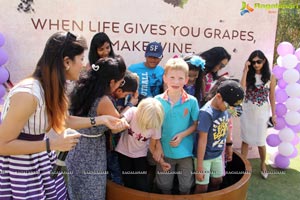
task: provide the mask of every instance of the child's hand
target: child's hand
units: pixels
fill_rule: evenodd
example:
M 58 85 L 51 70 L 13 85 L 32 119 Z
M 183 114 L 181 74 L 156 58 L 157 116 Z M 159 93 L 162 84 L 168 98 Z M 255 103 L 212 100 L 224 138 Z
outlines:
M 183 138 L 182 137 L 180 134 L 178 134 L 174 136 L 170 142 L 170 145 L 173 147 L 177 147 L 179 145 Z
M 152 155 L 153 159 L 157 162 L 158 162 L 162 159 L 162 155 L 163 156 L 161 151 L 155 150 Z
M 161 163 L 160 164 L 164 172 L 166 172 L 170 170 L 171 169 L 171 165 L 163 160 L 159 162 Z
M 138 103 L 138 97 L 136 97 L 132 96 L 130 100 L 130 104 L 131 102 L 135 107 Z
M 205 177 L 205 174 L 203 169 L 198 169 L 197 174 L 196 172 L 196 177 L 197 181 L 203 181 Z
M 232 146 L 226 146 L 225 155 L 225 160 L 229 162 L 233 161 L 232 160 L 232 155 L 233 153 Z

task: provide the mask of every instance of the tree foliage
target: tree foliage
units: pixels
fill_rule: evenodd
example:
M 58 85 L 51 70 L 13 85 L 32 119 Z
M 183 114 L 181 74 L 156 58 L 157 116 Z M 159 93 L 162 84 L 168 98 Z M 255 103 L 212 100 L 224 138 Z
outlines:
M 276 35 L 274 60 L 275 62 L 278 55 L 276 49 L 279 44 L 280 43 L 284 41 L 290 42 L 296 49 L 300 47 L 300 0 L 280 0 L 278 4 L 285 5 L 292 5 L 295 7 L 293 8 L 279 8 L 278 11 L 278 18 Z

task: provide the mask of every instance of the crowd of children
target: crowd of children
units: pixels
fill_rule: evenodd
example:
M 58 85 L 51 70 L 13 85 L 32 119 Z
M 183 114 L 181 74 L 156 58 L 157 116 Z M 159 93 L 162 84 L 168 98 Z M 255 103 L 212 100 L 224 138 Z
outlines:
M 64 38 L 78 46 L 79 51 L 71 56 L 65 52 L 58 66 L 65 68 L 63 82 L 67 79 L 75 81 L 68 92 L 69 104 L 65 103 L 64 107 L 55 107 L 55 112 L 59 112 L 63 120 L 68 106 L 70 115 L 67 125 L 79 131 L 78 135 L 63 139 L 68 146 L 64 147 L 60 144 L 55 145 L 56 140 L 50 137 L 51 150 L 69 150 L 66 160 L 66 167 L 69 172 L 67 186 L 69 199 L 105 199 L 107 179 L 130 188 L 144 191 L 171 194 L 177 189 L 178 194 L 202 193 L 219 189 L 225 169 L 225 161 L 232 161 L 232 137 L 231 133 L 232 124 L 231 117 L 241 116 L 242 132 L 242 155 L 247 157 L 248 144 L 258 146 L 261 158 L 261 175 L 267 179 L 267 169 L 265 163 L 265 138 L 268 116 L 257 118 L 257 122 L 252 119 L 267 113 L 271 106 L 273 124 L 276 123 L 274 100 L 275 79 L 271 75 L 267 59 L 261 51 L 254 51 L 246 62 L 241 82 L 218 75 L 218 71 L 225 67 L 232 57 L 223 47 L 214 47 L 202 53 L 170 58 L 162 68 L 159 64 L 163 56 L 163 48 L 159 42 L 149 42 L 145 52 L 145 61 L 127 67 L 122 57 L 114 53 L 111 40 L 105 33 L 96 33 L 92 39 L 89 50 L 89 63 L 82 74 L 79 69 L 82 58 L 77 65 L 74 56 L 81 56 L 86 47 L 74 38 Z M 17 133 L 43 99 L 41 92 L 32 95 L 39 98 L 30 110 L 22 109 L 27 113 L 13 137 L 3 133 L 8 129 L 1 125 L 0 134 L 0 141 L 4 148 L 0 152 L 0 170 L 7 168 L 5 155 L 41 153 L 44 148 L 11 151 L 7 149 L 17 145 L 24 140 L 43 140 L 34 138 L 24 139 Z M 53 110 L 48 106 L 42 110 L 48 113 L 50 124 L 40 131 L 41 135 L 52 127 L 57 132 L 61 131 L 63 123 L 54 119 Z M 42 63 L 38 67 L 33 77 L 42 83 L 43 90 L 47 91 L 44 80 L 43 73 L 47 74 L 47 68 L 55 64 Z M 55 195 L 64 198 L 67 194 L 64 187 L 56 188 Z M 68 76 L 70 65 L 76 73 L 77 78 Z M 61 184 L 63 176 L 58 176 L 57 181 L 48 182 L 53 185 Z M 64 47 L 65 42 L 56 45 L 64 51 L 73 51 Z M 11 115 L 2 123 L 9 127 Z M 67 101 L 67 91 L 63 91 L 63 103 Z M 15 144 L 8 144 L 12 137 L 17 138 Z M 4 120 L 8 110 L 8 106 L 1 116 Z M 77 118 L 83 120 L 79 125 L 74 125 Z M 49 140 L 46 140 L 47 151 L 50 152 Z M 0 197 L 7 195 L 5 191 L 0 190 Z M 245 105 L 244 111 L 241 115 L 241 107 L 243 101 Z M 0 174 L 0 178 L 6 178 L 10 175 Z M 40 85 L 31 80 L 30 85 Z M 56 157 L 51 154 L 52 164 Z M 153 176 L 148 176 L 151 168 Z M 266 98 L 270 97 L 270 106 Z M 41 146 L 43 142 L 34 142 Z M 91 123 L 86 125 L 86 118 Z M 46 96 L 46 103 L 50 100 Z M 13 102 L 18 101 L 12 97 Z

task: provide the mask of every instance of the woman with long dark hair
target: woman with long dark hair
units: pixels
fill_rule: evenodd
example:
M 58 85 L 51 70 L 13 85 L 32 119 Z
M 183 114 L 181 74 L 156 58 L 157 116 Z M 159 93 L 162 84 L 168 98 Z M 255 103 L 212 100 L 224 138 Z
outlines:
M 99 126 L 78 130 L 82 135 L 78 144 L 74 149 L 69 152 L 66 161 L 67 169 L 71 172 L 68 177 L 68 188 L 71 199 L 105 199 L 107 171 L 106 146 L 106 137 L 104 133 L 109 129 L 104 126 Z M 119 55 L 114 58 L 101 58 L 96 63 L 91 65 L 91 69 L 86 75 L 81 77 L 70 96 L 71 102 L 70 111 L 72 115 L 86 117 L 90 117 L 93 119 L 98 116 L 106 115 L 110 115 L 114 117 L 121 117 L 110 98 L 110 95 L 118 88 L 124 84 L 124 77 L 126 69 L 126 66 L 123 60 Z
M 199 99 L 203 100 L 203 99 L 208 93 L 212 85 L 212 82 L 216 81 L 218 78 L 218 71 L 222 69 L 227 65 L 231 58 L 231 55 L 227 52 L 225 48 L 221 47 L 214 47 L 197 55 L 199 55 L 199 56 L 205 60 L 205 68 L 203 77 L 199 76 L 198 79 L 202 79 L 202 84 L 198 84 L 196 85 L 195 94 L 196 98 Z M 205 101 L 200 104 L 204 105 Z M 199 82 L 199 80 L 196 81 Z
M 76 145 L 81 134 L 68 135 L 62 134 L 67 127 L 76 128 L 88 127 L 92 126 L 90 118 L 75 117 L 68 115 L 68 99 L 66 93 L 66 80 L 77 80 L 81 69 L 83 65 L 84 51 L 87 47 L 85 39 L 70 33 L 59 32 L 52 35 L 48 40 L 34 72 L 31 76 L 23 80 L 11 89 L 4 104 L 2 112 L 0 130 L 0 180 L 1 184 L 0 191 L 0 199 L 67 199 L 67 194 L 64 182 L 64 178 L 60 172 L 55 179 L 50 178 L 50 173 L 56 161 L 56 154 L 54 150 L 61 151 L 68 151 Z M 119 119 L 108 116 L 102 116 L 97 118 L 93 119 L 93 125 L 105 124 L 111 128 L 122 128 L 123 126 Z
M 276 82 L 275 77 L 271 74 L 268 60 L 262 51 L 256 50 L 251 53 L 247 61 L 246 61 L 241 82 L 242 85 L 245 90 L 246 94 L 243 105 L 243 113 L 241 116 L 241 137 L 242 141 L 241 152 L 244 157 L 247 158 L 249 145 L 254 146 L 258 146 L 259 153 L 261 161 L 260 170 L 261 168 L 261 174 L 264 179 L 268 178 L 267 168 L 265 163 L 266 157 L 266 148 L 265 144 L 266 142 L 267 124 L 269 119 L 270 113 L 270 108 L 272 115 L 272 122 L 276 125 L 275 104 L 275 90 Z

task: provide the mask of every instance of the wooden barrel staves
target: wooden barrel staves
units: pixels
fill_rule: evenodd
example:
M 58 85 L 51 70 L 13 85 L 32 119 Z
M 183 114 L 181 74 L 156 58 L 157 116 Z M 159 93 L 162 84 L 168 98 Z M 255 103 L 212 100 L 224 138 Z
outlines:
M 132 189 L 119 185 L 108 180 L 107 185 L 107 200 L 153 200 L 197 200 L 246 200 L 248 187 L 251 175 L 251 166 L 248 160 L 242 158 L 238 152 L 234 152 L 232 162 L 228 163 L 226 167 L 226 171 L 227 173 L 224 179 L 220 190 L 212 192 L 201 194 L 179 195 L 169 195 L 153 193 L 144 192 Z

